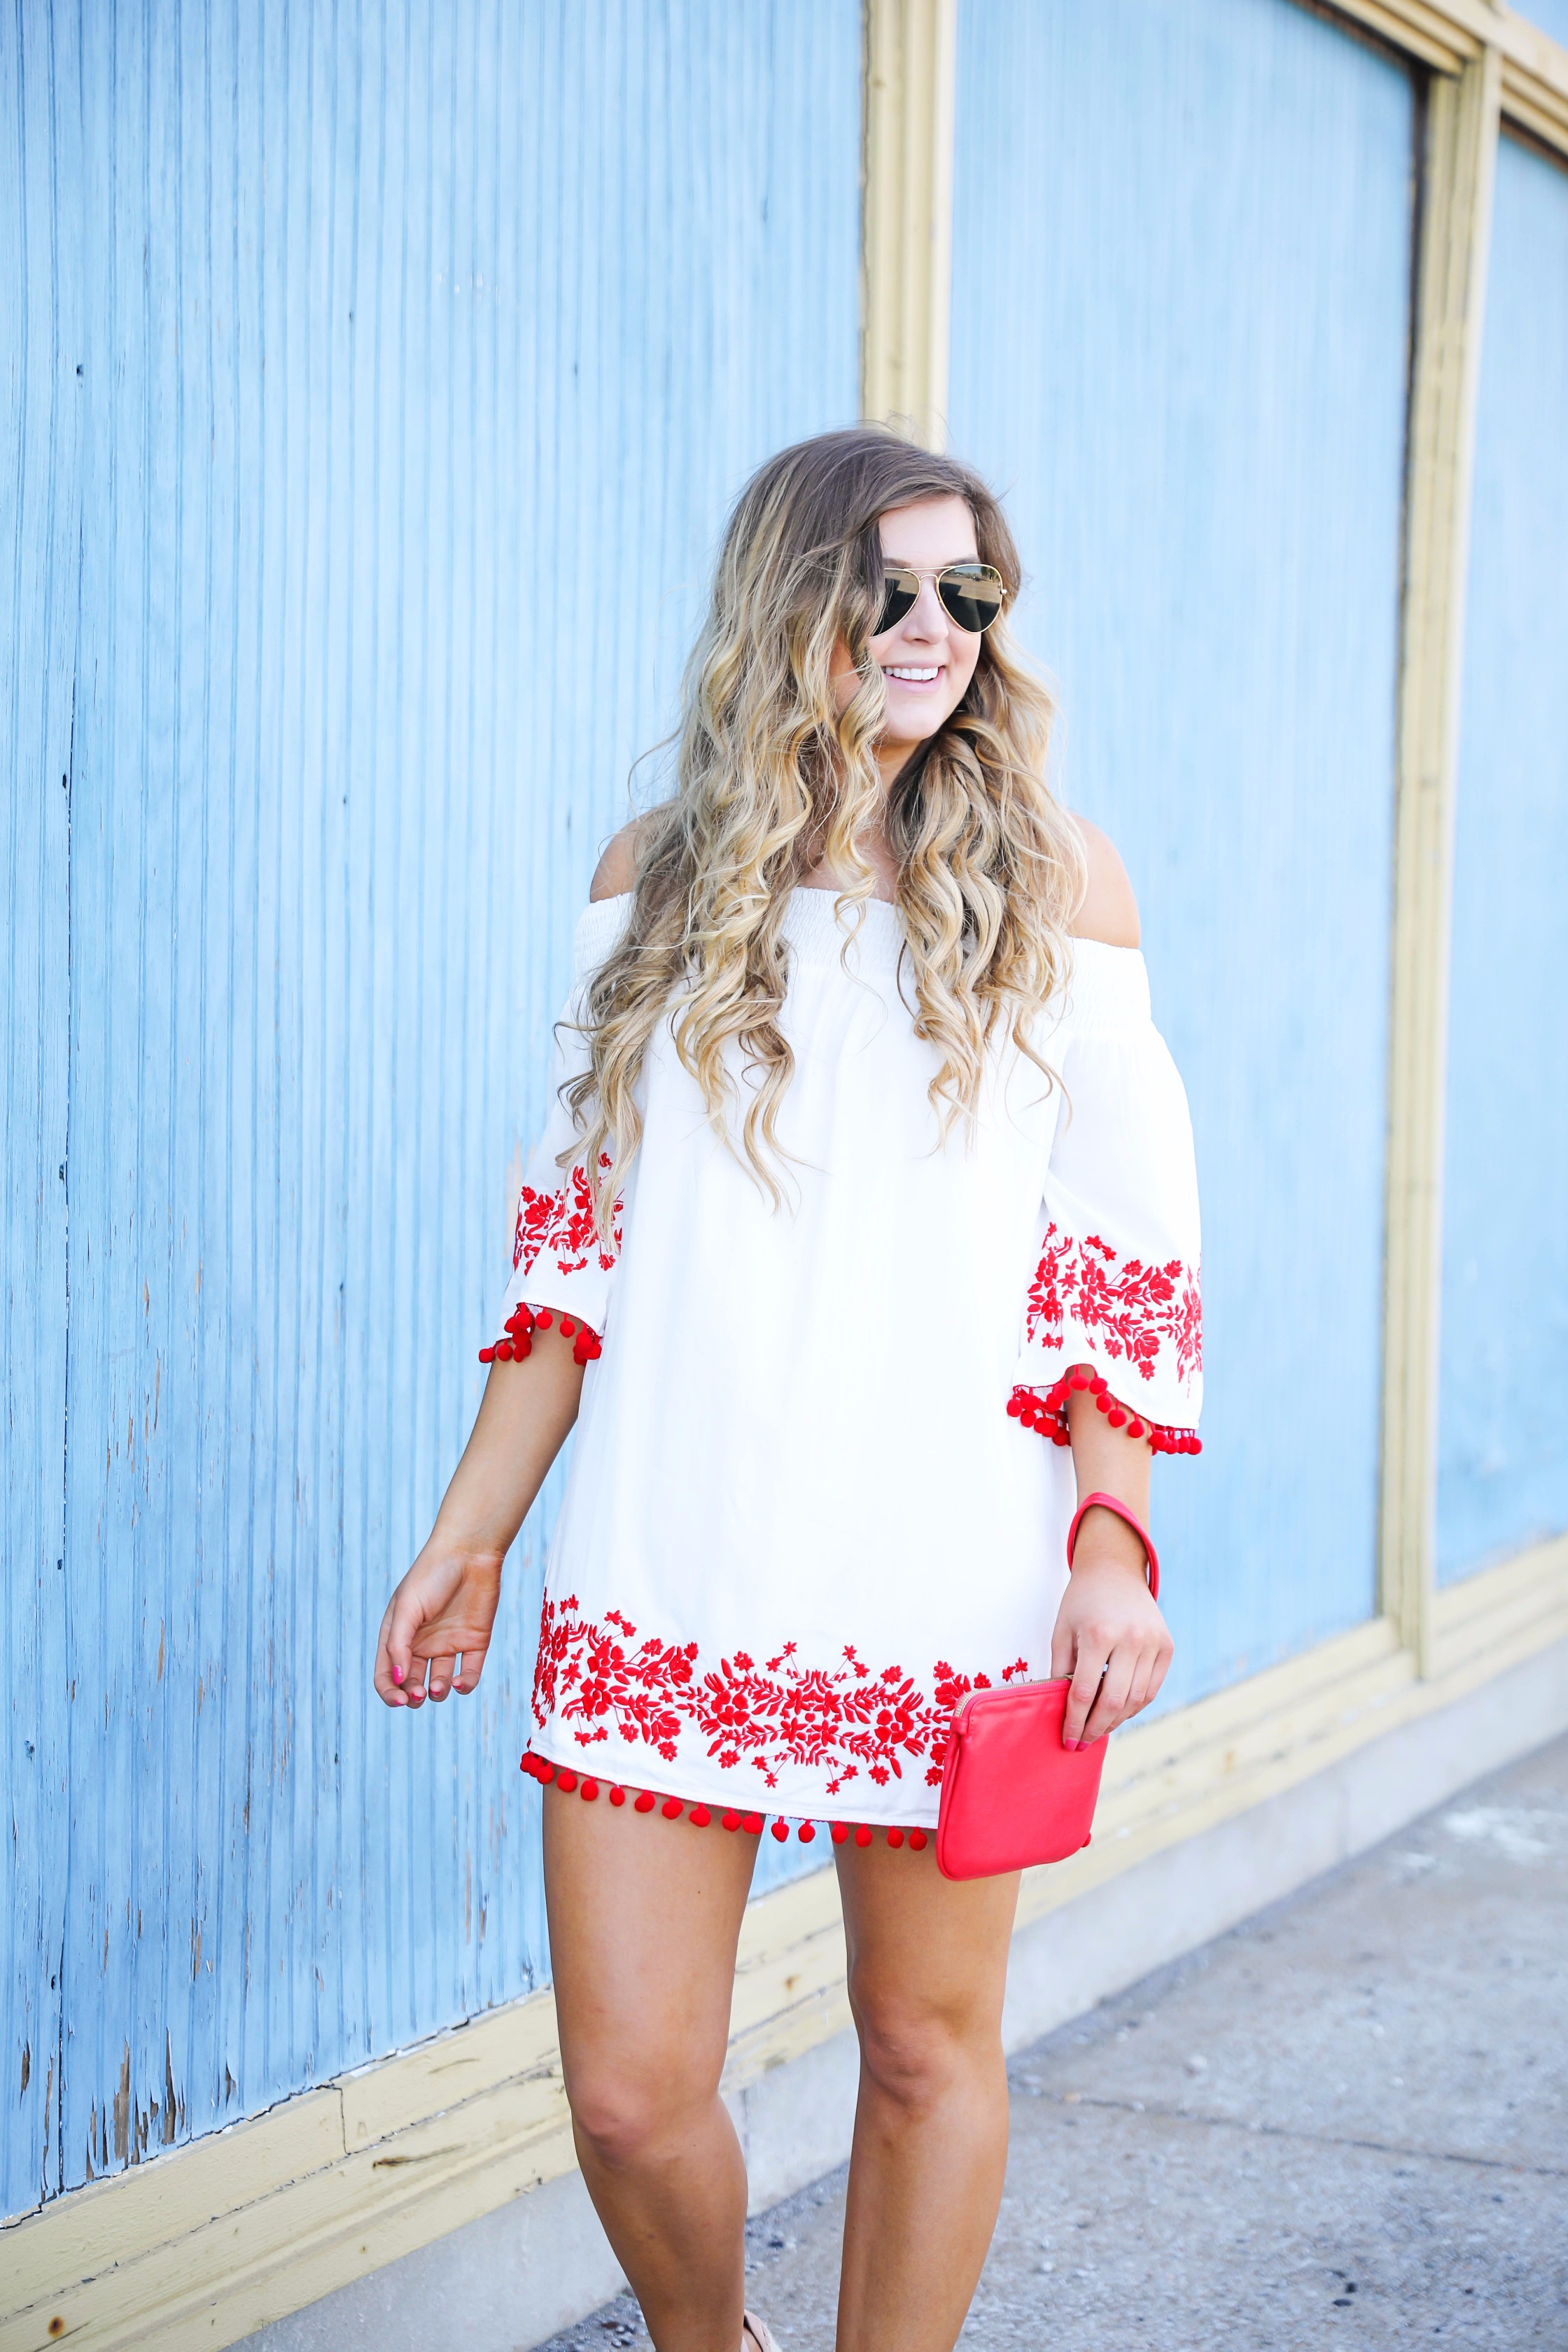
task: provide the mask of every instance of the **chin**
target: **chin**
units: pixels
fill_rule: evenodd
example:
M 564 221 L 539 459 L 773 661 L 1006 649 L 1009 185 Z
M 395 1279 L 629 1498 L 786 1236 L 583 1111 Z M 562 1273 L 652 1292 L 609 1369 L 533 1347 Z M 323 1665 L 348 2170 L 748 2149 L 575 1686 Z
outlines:
M 957 707 L 956 703 L 939 709 L 920 710 L 906 717 L 900 713 L 897 722 L 888 728 L 886 740 L 896 748 L 912 749 L 931 740 L 946 723 Z

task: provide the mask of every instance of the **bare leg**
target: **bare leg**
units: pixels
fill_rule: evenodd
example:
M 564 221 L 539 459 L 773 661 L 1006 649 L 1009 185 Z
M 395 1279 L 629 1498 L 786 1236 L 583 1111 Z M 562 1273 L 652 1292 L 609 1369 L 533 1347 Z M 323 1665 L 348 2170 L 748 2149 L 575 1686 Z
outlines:
M 1019 1887 L 1016 1875 L 957 1884 L 941 1878 L 931 1849 L 918 1855 L 877 1845 L 839 1848 L 837 1857 L 848 1951 L 850 2000 L 861 2045 L 861 2072 L 848 2186 L 837 2334 L 838 2352 L 952 2352 L 993 2234 L 1005 2177 L 1008 2120 L 1007 2086 L 1000 2029 L 1008 1948 Z
M 579 2162 L 595 2207 L 638 2299 L 658 2352 L 741 2352 L 747 2180 L 737 2137 L 717 2091 L 725 2057 L 738 1937 L 758 1846 L 754 1836 L 613 1807 L 603 1797 L 589 1804 L 548 1787 L 543 1793 L 545 1879 L 552 1969 L 564 2076 Z

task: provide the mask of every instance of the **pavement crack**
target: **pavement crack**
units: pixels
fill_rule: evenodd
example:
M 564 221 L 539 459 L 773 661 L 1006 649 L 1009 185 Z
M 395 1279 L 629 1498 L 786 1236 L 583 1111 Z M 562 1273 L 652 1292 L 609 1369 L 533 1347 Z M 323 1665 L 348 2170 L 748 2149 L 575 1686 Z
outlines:
M 1055 2104 L 1079 2105 L 1236 2132 L 1248 2137 L 1265 2137 L 1324 2147 L 1344 2147 L 1417 2158 L 1428 2161 L 1552 2179 L 1568 2179 L 1568 2167 L 1539 2164 L 1430 2147 L 1363 2136 L 1312 2132 L 1279 2125 L 1255 2122 L 1154 2103 L 1117 2099 L 1088 2094 L 1056 2096 Z

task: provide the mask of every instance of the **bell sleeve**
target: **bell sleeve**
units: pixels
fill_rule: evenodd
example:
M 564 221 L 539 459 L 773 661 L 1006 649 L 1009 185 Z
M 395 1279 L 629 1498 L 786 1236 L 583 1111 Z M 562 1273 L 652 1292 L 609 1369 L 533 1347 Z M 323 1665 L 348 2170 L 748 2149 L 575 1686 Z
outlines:
M 1090 1391 L 1111 1423 L 1163 1453 L 1197 1454 L 1202 1384 L 1200 1227 L 1192 1129 L 1183 1083 L 1151 1015 L 1146 969 L 1141 952 L 1076 941 L 1069 1003 L 1058 1050 L 1063 1094 L 1038 1215 L 1037 1265 L 1025 1304 L 1021 1350 L 1007 1411 L 1024 1425 L 1067 1445 L 1067 1400 L 1074 1389 Z
M 561 1090 L 587 1066 L 587 1046 L 580 1024 L 589 980 L 614 944 L 630 902 L 623 898 L 592 903 L 580 920 L 576 933 L 574 989 L 554 1032 L 546 1122 L 528 1160 L 514 1230 L 512 1275 L 501 1302 L 496 1338 L 479 1352 L 483 1364 L 529 1356 L 535 1333 L 558 1327 L 582 1364 L 598 1358 L 624 1239 L 626 1200 L 617 1190 L 606 1227 L 601 1228 L 585 1160 L 574 1150 L 582 1139 Z M 606 1173 L 613 1165 L 608 1152 L 602 1152 L 599 1170 Z

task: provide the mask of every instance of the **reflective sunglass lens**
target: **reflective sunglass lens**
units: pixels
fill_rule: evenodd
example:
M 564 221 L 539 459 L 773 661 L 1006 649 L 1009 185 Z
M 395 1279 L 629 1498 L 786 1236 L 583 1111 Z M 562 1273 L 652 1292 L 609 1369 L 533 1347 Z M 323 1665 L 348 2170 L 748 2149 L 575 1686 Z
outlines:
M 983 633 L 997 617 L 1003 606 L 1004 584 L 1000 576 L 988 566 L 952 567 L 941 575 L 937 583 L 939 595 L 946 611 L 959 627 L 969 633 Z
M 884 604 L 874 635 L 882 635 L 899 625 L 918 601 L 920 587 L 918 577 L 909 572 L 890 571 L 884 574 Z

